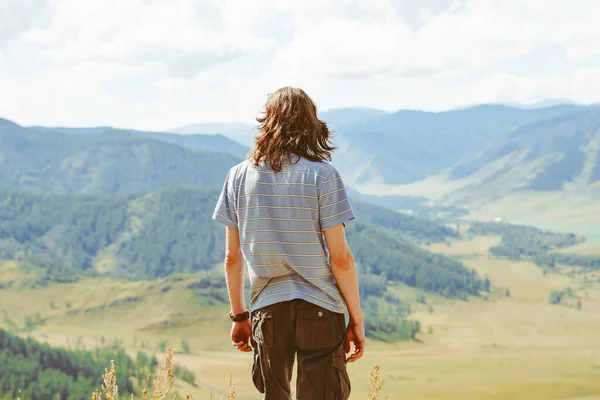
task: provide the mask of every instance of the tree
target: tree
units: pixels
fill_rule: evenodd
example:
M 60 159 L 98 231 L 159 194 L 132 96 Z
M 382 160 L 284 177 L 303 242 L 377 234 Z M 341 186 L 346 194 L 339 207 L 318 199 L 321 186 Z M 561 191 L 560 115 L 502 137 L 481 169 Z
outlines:
M 27 315 L 24 320 L 24 328 L 26 331 L 30 331 L 33 329 L 34 325 L 33 320 L 31 316 Z
M 512 296 L 511 295 L 511 293 L 509 289 L 507 287 L 505 291 L 505 296 L 508 297 Z
M 162 352 L 165 352 L 166 349 L 168 344 L 167 341 L 162 341 L 159 343 L 159 347 Z
M 564 294 L 564 292 L 560 291 L 552 291 L 549 296 L 549 303 L 552 304 L 560 304 L 562 301 Z
M 157 359 L 155 355 L 153 355 L 150 361 L 150 367 L 151 371 L 154 371 L 155 369 L 159 364 Z
M 491 288 L 491 283 L 487 275 L 484 278 L 482 286 L 483 290 L 487 292 L 490 292 Z
M 580 311 L 582 308 L 582 303 L 580 298 L 578 301 L 577 307 Z
M 182 341 L 181 339 L 181 344 L 182 350 L 184 353 L 189 354 L 190 352 L 190 346 L 188 340 L 183 339 Z
M 122 349 L 116 351 L 97 348 L 94 353 L 86 351 L 74 351 L 61 348 L 53 348 L 46 344 L 41 344 L 30 338 L 24 339 L 10 334 L 0 328 L 0 398 L 47 399 L 57 399 L 72 400 L 87 398 L 101 379 L 104 368 L 110 360 L 114 360 L 118 370 L 123 372 L 117 378 L 117 384 L 123 395 L 133 393 L 133 386 L 128 376 L 132 376 L 134 371 L 132 361 Z M 30 317 L 31 323 L 35 319 Z

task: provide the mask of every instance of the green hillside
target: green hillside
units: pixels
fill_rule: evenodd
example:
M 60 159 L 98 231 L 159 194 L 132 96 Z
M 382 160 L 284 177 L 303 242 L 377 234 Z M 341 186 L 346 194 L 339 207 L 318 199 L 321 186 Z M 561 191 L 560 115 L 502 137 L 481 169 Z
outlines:
M 381 207 L 361 201 L 356 201 L 352 196 L 352 204 L 358 218 L 380 227 L 385 228 L 404 237 L 411 239 L 419 243 L 443 242 L 451 238 L 455 238 L 459 237 L 459 233 L 452 229 L 443 225 L 433 222 L 427 219 L 417 217 L 392 211 L 388 208 Z
M 210 219 L 218 193 L 217 189 L 189 188 L 163 190 L 149 195 L 112 196 L 108 195 L 56 195 L 9 192 L 0 196 L 0 259 L 25 259 L 48 268 L 56 279 L 58 265 L 63 269 L 68 267 L 90 273 L 94 271 L 132 278 L 146 278 L 163 277 L 176 272 L 190 272 L 208 269 L 221 260 L 224 250 L 224 235 L 218 224 Z M 72 275 L 67 269 L 65 278 Z
M 531 109 L 516 108 L 499 105 L 482 105 L 469 108 L 438 113 L 404 110 L 393 113 L 384 113 L 357 111 L 350 109 L 335 112 L 331 114 L 332 127 L 344 145 L 334 156 L 334 160 L 351 184 L 368 182 L 379 179 L 388 184 L 404 184 L 418 181 L 452 166 L 463 158 L 469 158 L 487 148 L 490 143 L 520 127 L 532 122 L 576 112 L 579 108 L 572 105 L 564 105 L 545 108 Z M 323 113 L 323 117 L 327 122 L 329 113 Z M 362 118 L 354 118 L 355 113 Z M 356 159 L 362 160 L 358 165 Z
M 21 189 L 57 193 L 147 193 L 166 186 L 182 184 L 188 185 L 221 186 L 228 169 L 240 160 L 228 154 L 192 150 L 159 140 L 105 133 L 86 135 L 75 135 L 24 128 L 5 120 L 0 120 L 0 189 Z
M 440 294 L 449 298 L 462 298 L 466 300 L 468 295 L 473 295 L 477 296 L 482 288 L 482 282 L 474 271 L 466 269 L 462 263 L 446 256 L 424 250 L 382 228 L 366 223 L 356 223 L 348 226 L 348 240 L 360 269 L 369 274 L 385 277 L 389 281 L 402 282 L 409 286 Z
M 80 135 L 93 135 L 102 134 L 107 136 L 147 138 L 174 144 L 188 149 L 230 154 L 240 159 L 246 158 L 249 148 L 241 144 L 230 139 L 219 133 L 193 134 L 184 134 L 141 131 L 111 128 L 112 127 L 78 128 L 56 127 L 52 128 L 46 127 L 33 127 L 31 128 L 42 132 L 75 134 Z
M 166 189 L 147 195 L 110 196 L 106 195 L 46 195 L 16 192 L 0 194 L 0 259 L 18 259 L 43 268 L 47 280 L 72 280 L 74 270 L 86 274 L 106 274 L 134 279 L 142 279 L 164 277 L 174 273 L 208 270 L 221 261 L 224 253 L 224 233 L 222 227 L 210 219 L 219 190 L 192 187 Z M 413 217 L 397 216 L 391 211 L 384 211 L 368 205 L 359 205 L 363 219 L 349 225 L 348 236 L 363 271 L 452 297 L 477 294 L 478 278 L 456 261 L 420 249 L 403 237 L 414 237 L 432 242 L 443 241 L 446 237 L 456 235 L 451 230 Z M 389 220 L 385 222 L 380 218 L 388 214 Z
M 45 344 L 41 344 L 31 339 L 20 338 L 0 329 L 0 399 L 12 399 L 16 398 L 31 399 L 51 399 L 56 398 L 73 400 L 77 399 L 88 398 L 101 382 L 104 369 L 110 364 L 110 360 L 114 360 L 116 366 L 121 372 L 117 379 L 117 384 L 123 396 L 134 392 L 133 383 L 128 377 L 133 375 L 135 371 L 135 363 L 125 353 L 124 349 L 114 348 L 104 348 L 93 352 L 79 351 L 73 351 L 60 348 L 53 348 Z

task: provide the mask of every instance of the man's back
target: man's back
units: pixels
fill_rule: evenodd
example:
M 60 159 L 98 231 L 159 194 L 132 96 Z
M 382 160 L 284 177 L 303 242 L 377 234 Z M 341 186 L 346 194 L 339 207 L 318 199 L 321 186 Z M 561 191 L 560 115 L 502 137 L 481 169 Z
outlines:
M 318 119 L 315 105 L 305 92 L 297 88 L 285 87 L 270 95 L 266 103 L 264 116 L 257 118 L 260 125 L 249 159 L 230 170 L 212 218 L 226 225 L 225 271 L 231 308 L 230 315 L 232 322 L 231 341 L 235 348 L 244 352 L 254 351 L 252 379 L 265 400 L 290 399 L 293 366 L 297 364 L 296 399 L 301 400 L 347 400 L 352 390 L 345 364 L 363 357 L 365 338 L 355 262 L 345 236 L 344 224 L 355 217 L 342 181 L 336 169 L 324 161 L 331 160 L 330 132 L 325 122 Z M 244 265 L 248 270 L 252 284 L 251 314 L 247 310 L 244 297 Z
M 232 169 L 228 176 L 224 193 L 218 213 L 224 218 L 236 223 L 240 236 L 241 250 L 250 272 L 252 287 L 252 308 L 258 308 L 292 299 L 303 299 L 317 304 L 329 310 L 342 313 L 346 311 L 345 303 L 338 289 L 328 261 L 323 231 L 328 228 L 348 221 L 354 217 L 343 183 L 337 171 L 329 163 L 300 160 L 275 173 L 267 166 L 255 166 L 247 160 Z

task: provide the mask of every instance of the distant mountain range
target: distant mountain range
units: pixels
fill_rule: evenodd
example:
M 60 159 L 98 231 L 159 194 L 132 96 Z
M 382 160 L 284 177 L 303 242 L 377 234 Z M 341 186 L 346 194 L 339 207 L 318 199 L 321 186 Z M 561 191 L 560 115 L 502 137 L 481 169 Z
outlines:
M 342 172 L 348 184 L 357 187 L 368 184 L 403 185 L 414 183 L 452 168 L 461 171 L 466 163 L 482 152 L 507 140 L 512 133 L 539 122 L 548 127 L 557 122 L 556 118 L 595 112 L 599 106 L 582 106 L 559 99 L 551 99 L 530 106 L 482 105 L 443 112 L 428 112 L 409 110 L 390 112 L 367 108 L 334 109 L 320 113 L 320 117 L 326 121 L 335 135 L 335 142 L 339 149 L 334 154 L 334 163 Z M 250 146 L 255 133 L 252 126 L 240 124 L 200 124 L 177 129 L 178 132 L 201 132 L 214 129 L 230 139 Z M 461 172 L 453 172 L 450 179 L 457 179 Z M 513 145 L 518 145 L 518 141 L 513 140 Z M 550 187 L 545 183 L 544 188 Z
M 342 174 L 348 187 L 358 189 L 356 196 L 367 196 L 363 200 L 398 209 L 424 208 L 432 192 L 419 189 L 421 182 L 443 182 L 433 199 L 438 205 L 476 208 L 521 190 L 536 191 L 559 191 L 570 186 L 586 189 L 597 184 L 600 173 L 599 140 L 598 135 L 600 106 L 561 104 L 563 100 L 550 100 L 542 104 L 528 107 L 512 107 L 504 105 L 483 105 L 442 112 L 428 112 L 409 110 L 390 112 L 367 108 L 335 109 L 319 113 L 333 131 L 337 148 L 333 162 Z M 21 127 L 6 120 L 0 120 L 0 188 L 8 188 L 53 190 L 60 193 L 149 192 L 171 184 L 218 186 L 229 167 L 245 157 L 256 132 L 253 126 L 245 124 L 200 124 L 172 129 L 180 133 L 146 132 L 105 127 L 87 128 L 69 128 Z M 373 196 L 392 193 L 396 196 Z
M 172 135 L 98 128 L 69 130 L 60 129 L 24 128 L 6 120 L 0 120 L 0 189 L 18 189 L 57 193 L 147 193 L 170 185 L 196 185 L 220 187 L 230 167 L 240 160 L 231 154 L 205 150 L 232 150 L 241 154 L 242 147 L 221 136 L 192 136 Z
M 456 204 L 474 204 L 474 198 L 480 203 L 492 201 L 506 196 L 519 190 L 542 191 L 560 191 L 571 187 L 585 190 L 600 183 L 600 108 L 578 108 L 577 110 L 563 115 L 534 122 L 518 128 L 492 142 L 485 150 L 461 161 L 450 170 L 448 175 L 449 179 L 463 182 L 460 187 L 440 199 L 442 202 Z
M 109 127 L 79 128 L 50 127 L 33 127 L 31 128 L 43 132 L 56 132 L 70 134 L 89 134 L 124 137 L 133 137 L 153 139 L 175 144 L 193 150 L 201 150 L 213 152 L 229 153 L 240 159 L 245 157 L 248 152 L 247 147 L 226 137 L 217 130 L 202 132 L 196 134 L 185 132 L 179 134 L 118 129 Z
M 570 105 L 565 105 L 536 109 L 525 109 L 494 105 L 489 105 L 438 113 L 414 111 L 403 111 L 369 117 L 358 123 L 346 124 L 339 114 L 335 117 L 338 125 L 332 124 L 332 128 L 338 133 L 340 150 L 335 154 L 335 161 L 343 171 L 349 183 L 358 185 L 375 182 L 391 185 L 399 185 L 413 183 L 452 167 L 461 160 L 472 157 L 485 149 L 493 142 L 497 141 L 527 124 L 577 112 L 581 108 Z

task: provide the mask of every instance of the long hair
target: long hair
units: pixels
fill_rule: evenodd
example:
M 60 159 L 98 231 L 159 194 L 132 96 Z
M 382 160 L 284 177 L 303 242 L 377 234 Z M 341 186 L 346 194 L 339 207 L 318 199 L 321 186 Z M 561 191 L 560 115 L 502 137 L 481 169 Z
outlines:
M 280 172 L 282 168 L 298 161 L 298 157 L 303 157 L 312 161 L 331 161 L 331 152 L 336 148 L 331 145 L 331 135 L 326 123 L 318 119 L 316 106 L 309 96 L 300 88 L 284 87 L 269 96 L 265 106 L 264 115 L 256 119 L 259 123 L 255 144 L 249 155 L 250 160 L 257 166 L 264 162 L 275 172 Z

